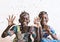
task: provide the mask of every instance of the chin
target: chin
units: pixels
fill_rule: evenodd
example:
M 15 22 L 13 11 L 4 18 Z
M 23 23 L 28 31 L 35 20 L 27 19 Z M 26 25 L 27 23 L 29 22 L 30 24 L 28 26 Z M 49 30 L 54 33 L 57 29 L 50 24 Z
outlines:
M 42 23 L 43 25 L 47 25 L 47 23 Z

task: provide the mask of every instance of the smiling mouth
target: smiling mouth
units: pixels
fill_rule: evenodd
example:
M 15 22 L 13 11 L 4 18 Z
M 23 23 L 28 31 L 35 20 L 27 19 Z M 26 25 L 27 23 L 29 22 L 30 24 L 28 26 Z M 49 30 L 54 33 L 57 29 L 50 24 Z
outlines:
M 26 26 L 29 24 L 26 22 L 24 22 L 23 25 Z
M 43 21 L 42 24 L 46 24 L 46 21 Z

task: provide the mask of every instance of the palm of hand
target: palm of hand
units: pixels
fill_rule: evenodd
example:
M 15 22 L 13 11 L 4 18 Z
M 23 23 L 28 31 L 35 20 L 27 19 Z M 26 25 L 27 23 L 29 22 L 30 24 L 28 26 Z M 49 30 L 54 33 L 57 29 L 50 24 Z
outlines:
M 41 19 L 40 21 L 39 17 L 38 17 L 34 19 L 34 23 L 36 27 L 40 27 L 42 25 L 40 23 Z
M 9 25 L 15 24 L 13 22 L 15 19 L 15 15 L 13 18 L 13 14 L 11 17 L 10 14 L 8 19 L 7 17 L 8 22 L 8 26 Z

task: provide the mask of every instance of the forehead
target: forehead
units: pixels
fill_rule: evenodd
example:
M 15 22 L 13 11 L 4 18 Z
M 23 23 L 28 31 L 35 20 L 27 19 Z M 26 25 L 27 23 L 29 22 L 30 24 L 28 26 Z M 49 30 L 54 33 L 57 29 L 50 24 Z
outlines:
M 47 14 L 43 14 L 42 17 L 48 17 L 48 15 Z
M 29 15 L 27 14 L 22 17 L 26 18 L 29 18 Z

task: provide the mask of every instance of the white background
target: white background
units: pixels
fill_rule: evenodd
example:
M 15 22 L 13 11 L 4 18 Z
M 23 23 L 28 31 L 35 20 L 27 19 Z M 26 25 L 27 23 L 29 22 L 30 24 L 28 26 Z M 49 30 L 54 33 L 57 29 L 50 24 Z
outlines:
M 4 30 L 5 30 L 8 24 L 7 19 L 5 19 L 9 17 L 7 16 L 14 14 L 15 17 L 16 15 L 16 18 L 14 22 L 15 24 L 19 24 L 18 20 L 19 18 L 20 13 L 23 11 L 25 11 L 29 13 L 30 15 L 30 24 L 28 25 L 32 25 L 33 23 L 33 21 L 34 17 L 38 16 L 39 12 L 42 11 L 46 11 L 47 12 L 49 16 L 49 20 L 48 24 L 52 26 L 55 30 L 59 38 L 60 32 L 60 0 L 0 0 L 0 38 L 2 33 Z

